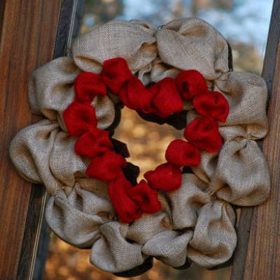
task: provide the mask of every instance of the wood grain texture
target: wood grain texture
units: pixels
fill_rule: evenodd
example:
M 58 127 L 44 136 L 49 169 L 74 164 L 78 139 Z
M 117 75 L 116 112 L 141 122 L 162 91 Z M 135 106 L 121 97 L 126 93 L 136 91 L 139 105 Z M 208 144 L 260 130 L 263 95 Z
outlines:
M 37 256 L 37 250 L 39 243 L 40 237 L 42 233 L 42 225 L 44 217 L 44 211 L 47 195 L 46 195 L 44 187 L 39 185 L 32 185 L 27 214 L 25 225 L 24 232 L 17 271 L 17 279 L 34 279 L 33 274 L 36 260 Z
M 52 57 L 55 44 L 56 33 L 61 3 L 61 0 L 43 1 L 45 0 L 1 0 L 0 11 L 1 16 L 0 23 L 1 30 L 0 35 L 0 129 L 1 136 L 0 155 L 1 160 L 0 171 L 0 280 L 13 279 L 28 279 L 18 277 L 19 264 L 22 248 L 27 251 L 23 253 L 28 254 L 28 250 L 34 247 L 23 246 L 23 241 L 27 221 L 34 220 L 34 234 L 38 234 L 37 219 L 41 211 L 35 213 L 29 211 L 29 203 L 35 203 L 31 206 L 40 209 L 43 205 L 42 200 L 44 193 L 41 189 L 32 190 L 32 186 L 19 177 L 9 160 L 8 153 L 9 143 L 18 130 L 26 126 L 31 123 L 32 119 L 31 113 L 27 101 L 27 82 L 31 73 L 36 67 L 49 61 Z
M 280 275 L 280 187 L 280 147 L 279 143 L 280 139 L 280 58 L 280 46 L 278 43 L 278 53 L 276 62 L 277 66 L 273 80 L 272 95 L 270 102 L 269 114 L 270 130 L 268 137 L 264 140 L 263 147 L 264 152 L 267 158 L 271 174 L 272 184 L 271 196 L 268 202 L 260 207 L 254 210 L 251 228 L 246 265 L 245 275 L 244 279 L 269 279 L 273 280 L 279 279 Z
M 25 279 L 29 278 L 34 280 L 43 278 L 44 268 L 48 253 L 49 230 L 44 215 L 43 203 L 36 203 L 37 201 L 38 192 L 44 190 L 43 188 L 32 188 L 32 194 L 31 199 L 32 203 L 29 204 L 29 212 L 34 214 L 28 214 L 23 243 L 17 279 Z M 79 32 L 79 28 L 83 13 L 84 1 L 82 0 L 63 0 L 60 11 L 59 21 L 56 36 L 56 41 L 53 56 L 55 58 L 68 54 L 72 43 L 73 38 L 77 36 Z M 33 216 L 38 217 L 34 223 Z M 37 233 L 34 232 L 34 228 L 38 228 Z M 32 257 L 32 263 L 30 260 Z M 27 250 L 28 254 L 25 253 Z
M 244 263 L 246 262 L 247 252 L 247 248 L 249 240 L 250 234 L 250 229 L 252 220 L 253 212 L 253 208 L 251 207 L 247 207 L 242 209 L 240 215 L 238 219 L 237 227 L 238 243 L 233 257 L 233 261 L 231 273 L 231 279 L 234 280 L 242 280 L 244 275 Z
M 280 196 L 280 148 L 279 144 L 280 136 L 280 38 L 280 0 L 275 0 L 274 2 L 267 45 L 262 76 L 266 81 L 270 97 L 268 117 L 269 121 L 269 133 L 263 143 L 263 149 L 269 165 L 272 182 L 272 189 L 270 199 L 264 204 L 255 208 L 243 208 L 241 215 L 238 233 L 239 242 L 235 256 L 232 272 L 231 279 L 236 280 L 246 279 L 251 280 L 273 280 L 279 279 L 280 271 Z

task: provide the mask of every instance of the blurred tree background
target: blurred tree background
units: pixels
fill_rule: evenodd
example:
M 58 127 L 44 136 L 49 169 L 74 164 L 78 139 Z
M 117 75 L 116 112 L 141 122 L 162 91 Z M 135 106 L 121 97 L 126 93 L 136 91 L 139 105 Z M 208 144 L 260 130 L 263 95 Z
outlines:
M 175 18 L 190 16 L 198 16 L 216 27 L 226 38 L 232 46 L 235 70 L 251 71 L 257 73 L 261 72 L 272 4 L 272 0 L 86 0 L 85 11 L 80 33 L 88 32 L 95 24 L 106 22 L 115 18 L 126 19 L 145 19 L 156 25 L 161 25 Z M 180 132 L 167 125 L 160 125 L 144 122 L 135 112 L 124 109 L 122 115 L 122 121 L 116 132 L 116 137 L 127 144 L 131 155 L 131 161 L 141 167 L 142 173 L 153 168 L 164 161 L 164 152 L 169 142 L 179 136 Z M 52 233 L 44 276 L 44 280 L 78 280 L 82 279 L 107 280 L 125 279 L 98 270 L 88 263 L 89 251 L 77 249 L 59 239 Z M 140 280 L 223 280 L 229 279 L 230 267 L 225 268 L 214 271 L 205 270 L 194 265 L 186 271 L 178 271 L 156 261 L 153 268 L 142 276 L 130 278 Z

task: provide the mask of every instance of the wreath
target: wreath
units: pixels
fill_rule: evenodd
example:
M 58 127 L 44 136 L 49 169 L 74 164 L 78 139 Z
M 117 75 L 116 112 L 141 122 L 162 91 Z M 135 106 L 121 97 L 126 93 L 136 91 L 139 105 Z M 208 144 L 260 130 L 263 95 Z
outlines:
M 231 52 L 228 43 L 216 30 L 205 22 L 196 18 L 187 18 L 173 21 L 158 29 L 144 21 L 114 21 L 95 27 L 92 31 L 77 38 L 72 47 L 72 57 L 62 57 L 54 60 L 34 71 L 29 86 L 29 100 L 33 113 L 40 114 L 46 118 L 20 131 L 11 142 L 10 155 L 15 166 L 22 176 L 31 182 L 44 184 L 50 196 L 46 208 L 46 219 L 50 227 L 60 238 L 77 247 L 92 249 L 91 262 L 100 269 L 120 275 L 130 276 L 142 273 L 151 267 L 154 257 L 177 269 L 186 268 L 193 262 L 208 268 L 216 267 L 226 262 L 232 257 L 237 241 L 235 208 L 239 206 L 251 206 L 261 204 L 269 197 L 270 179 L 266 160 L 256 140 L 263 138 L 267 132 L 266 104 L 267 92 L 264 80 L 255 74 L 232 71 Z M 114 131 L 121 119 L 120 112 L 124 106 L 137 112 L 144 120 L 169 124 L 182 131 L 182 138 L 173 140 L 165 151 L 166 162 L 145 173 L 143 180 L 138 181 L 139 167 L 128 161 L 129 153 L 126 144 L 114 139 Z

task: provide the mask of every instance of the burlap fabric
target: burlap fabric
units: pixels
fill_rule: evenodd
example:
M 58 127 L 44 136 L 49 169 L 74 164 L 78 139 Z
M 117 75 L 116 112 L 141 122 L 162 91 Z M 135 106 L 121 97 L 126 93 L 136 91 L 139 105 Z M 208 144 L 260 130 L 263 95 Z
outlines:
M 269 195 L 270 181 L 268 168 L 263 154 L 255 141 L 264 137 L 267 132 L 266 105 L 267 95 L 266 85 L 261 77 L 248 73 L 238 73 L 231 70 L 228 63 L 229 51 L 228 44 L 222 36 L 204 21 L 194 18 L 174 20 L 158 29 L 143 21 L 114 21 L 95 27 L 90 33 L 80 36 L 74 43 L 72 49 L 72 57 L 64 57 L 56 59 L 34 71 L 30 82 L 29 93 L 30 104 L 33 112 L 42 115 L 47 118 L 20 131 L 11 143 L 10 150 L 11 159 L 22 176 L 32 182 L 43 183 L 51 196 L 47 204 L 46 213 L 47 221 L 52 230 L 64 240 L 78 247 L 92 248 L 91 262 L 99 268 L 114 273 L 129 270 L 142 264 L 148 257 L 152 256 L 173 267 L 182 267 L 189 259 L 205 267 L 212 267 L 225 262 L 230 259 L 236 246 L 237 240 L 235 229 L 235 213 L 231 205 L 248 206 L 256 205 L 265 201 Z M 87 161 L 74 153 L 73 147 L 75 139 L 68 136 L 60 113 L 71 103 L 74 94 L 73 82 L 80 71 L 100 72 L 103 60 L 120 56 L 127 60 L 130 68 L 145 84 L 170 76 L 174 77 L 180 69 L 195 69 L 201 72 L 209 82 L 209 87 L 218 89 L 224 94 L 230 105 L 230 114 L 226 123 L 220 125 L 220 131 L 224 139 L 224 146 L 218 154 L 203 153 L 201 165 L 193 170 L 194 174 L 184 174 L 181 188 L 171 193 L 161 195 L 162 211 L 153 215 L 145 215 L 128 226 L 117 221 L 107 193 L 107 184 L 85 177 Z M 107 129 L 115 119 L 114 100 L 108 97 L 99 97 L 93 102 L 97 111 L 98 127 Z M 188 113 L 188 120 L 192 118 L 194 112 L 190 109 Z

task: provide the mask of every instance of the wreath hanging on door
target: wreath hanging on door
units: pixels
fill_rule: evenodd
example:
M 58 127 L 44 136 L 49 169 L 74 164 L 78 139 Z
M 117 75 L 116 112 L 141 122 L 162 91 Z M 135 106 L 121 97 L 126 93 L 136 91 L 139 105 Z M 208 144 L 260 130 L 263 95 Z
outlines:
M 237 238 L 235 230 L 236 218 L 234 206 L 253 206 L 264 202 L 269 195 L 270 185 L 269 171 L 263 154 L 256 141 L 267 134 L 266 106 L 267 92 L 265 83 L 261 77 L 250 73 L 236 72 L 231 69 L 231 58 L 230 47 L 222 36 L 204 21 L 193 18 L 172 21 L 158 29 L 144 21 L 114 21 L 95 27 L 92 31 L 77 38 L 72 47 L 72 57 L 58 58 L 34 71 L 29 87 L 29 99 L 33 113 L 44 115 L 44 119 L 20 131 L 13 140 L 10 147 L 11 159 L 22 176 L 31 182 L 44 184 L 50 196 L 46 209 L 46 219 L 51 229 L 61 238 L 72 245 L 82 248 L 92 248 L 91 262 L 100 269 L 121 275 L 132 275 L 142 273 L 151 267 L 153 257 L 175 268 L 187 268 L 191 261 L 208 268 L 214 267 L 229 261 L 236 246 Z M 144 180 L 138 181 L 139 168 L 128 161 L 129 153 L 125 144 L 113 138 L 114 131 L 120 120 L 120 112 L 123 106 L 136 111 L 144 120 L 169 124 L 182 131 L 182 139 L 176 139 L 170 143 L 165 152 L 166 162 L 145 173 Z

